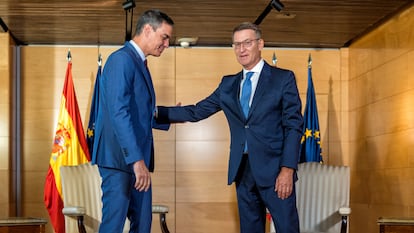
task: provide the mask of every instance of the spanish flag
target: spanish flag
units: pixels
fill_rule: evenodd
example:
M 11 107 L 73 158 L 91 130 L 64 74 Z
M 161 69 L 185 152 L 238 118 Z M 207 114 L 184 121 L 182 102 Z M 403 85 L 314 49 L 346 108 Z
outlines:
M 66 165 L 78 165 L 90 161 L 90 157 L 81 120 L 72 77 L 72 65 L 69 52 L 68 57 L 68 61 L 64 85 L 62 94 L 57 126 L 53 142 L 53 146 L 44 189 L 44 201 L 50 217 L 51 222 L 56 233 L 65 233 L 65 228 L 64 217 L 62 213 L 63 205 L 63 201 L 60 174 L 60 167 Z

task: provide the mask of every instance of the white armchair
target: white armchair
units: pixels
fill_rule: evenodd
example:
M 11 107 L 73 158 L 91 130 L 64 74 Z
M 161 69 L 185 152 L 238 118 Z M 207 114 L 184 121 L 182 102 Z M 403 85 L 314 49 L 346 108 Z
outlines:
M 351 212 L 349 205 L 350 175 L 349 167 L 345 166 L 339 166 L 325 165 L 315 162 L 299 163 L 298 170 L 298 180 L 296 184 L 297 204 L 301 233 L 348 233 L 348 216 Z M 275 232 L 273 221 L 270 224 L 270 232 L 273 233 Z
M 72 233 L 76 232 L 83 233 L 87 233 L 98 232 L 99 225 L 101 220 L 102 212 L 102 205 L 101 198 L 102 194 L 101 187 L 101 178 L 97 166 L 87 163 L 82 165 L 72 166 L 62 166 L 60 169 L 64 207 L 62 211 L 65 216 L 65 228 L 67 233 Z M 166 215 L 169 210 L 168 206 L 160 205 L 152 205 L 152 213 L 159 214 L 160 220 L 160 225 L 162 233 L 169 233 L 166 221 Z M 129 226 L 129 221 L 127 220 L 125 225 L 124 232 L 128 232 Z

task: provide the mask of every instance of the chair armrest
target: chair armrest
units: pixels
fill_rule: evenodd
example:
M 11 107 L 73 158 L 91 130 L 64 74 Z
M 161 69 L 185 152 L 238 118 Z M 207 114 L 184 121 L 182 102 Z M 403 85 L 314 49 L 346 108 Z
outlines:
M 84 216 L 86 213 L 85 208 L 83 207 L 71 206 L 67 206 L 69 207 L 65 207 L 62 209 L 62 213 L 66 216 L 72 217 L 76 217 L 78 226 L 78 229 L 79 233 L 86 233 L 86 231 L 83 220 L 84 220 Z
M 348 217 L 349 216 L 351 212 L 351 208 L 347 207 L 340 207 L 338 211 L 341 216 L 342 216 L 341 223 L 341 233 L 347 233 Z
M 346 216 L 350 215 L 351 211 L 351 208 L 347 207 L 340 207 L 338 211 L 340 215 L 345 216 Z
M 74 206 L 67 206 L 69 207 L 65 207 L 62 209 L 62 213 L 67 216 L 75 217 L 79 216 L 83 216 L 87 213 L 86 212 L 84 207 Z
M 84 207 L 70 206 L 62 208 L 62 213 L 67 216 L 73 217 L 77 217 L 78 221 L 78 224 L 79 232 L 86 232 L 85 229 L 83 222 L 83 218 L 86 212 Z M 166 222 L 166 218 L 165 214 L 169 212 L 169 210 L 168 206 L 162 205 L 152 205 L 152 213 L 160 214 L 160 223 L 162 232 L 168 233 L 169 231 Z
M 157 214 L 164 213 L 168 213 L 169 211 L 169 207 L 164 205 L 152 205 L 152 213 L 159 213 Z
M 169 207 L 164 205 L 152 205 L 152 213 L 159 214 L 160 224 L 161 229 L 162 233 L 169 233 L 169 230 L 166 221 L 166 215 L 169 211 Z

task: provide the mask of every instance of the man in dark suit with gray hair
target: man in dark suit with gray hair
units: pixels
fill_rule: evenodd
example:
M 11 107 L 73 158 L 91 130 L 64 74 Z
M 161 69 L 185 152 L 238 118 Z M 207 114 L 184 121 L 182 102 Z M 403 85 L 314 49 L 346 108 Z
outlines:
M 299 223 L 296 202 L 295 183 L 303 121 L 301 110 L 301 104 L 294 73 L 290 71 L 270 66 L 261 57 L 261 51 L 264 47 L 264 42 L 261 36 L 261 31 L 257 25 L 250 23 L 242 23 L 233 30 L 233 47 L 237 60 L 243 67 L 242 71 L 234 75 L 224 76 L 216 90 L 208 97 L 194 105 L 168 107 L 158 106 L 157 118 L 158 122 L 195 122 L 206 118 L 222 110 L 227 118 L 231 134 L 231 143 L 228 176 L 228 184 L 235 182 L 237 194 L 240 220 L 240 228 L 242 233 L 265 233 L 266 208 L 271 212 L 277 233 L 299 233 Z

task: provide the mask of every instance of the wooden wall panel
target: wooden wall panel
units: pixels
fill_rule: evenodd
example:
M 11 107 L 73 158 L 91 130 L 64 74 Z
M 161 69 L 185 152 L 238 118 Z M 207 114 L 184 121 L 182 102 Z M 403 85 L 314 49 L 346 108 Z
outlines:
M 3 218 L 10 216 L 10 209 L 9 209 L 11 204 L 9 200 L 10 193 L 10 171 L 7 169 L 0 169 L 0 183 L 1 187 L 4 187 L 4 190 L 0 196 L 0 216 Z
M 349 123 L 350 132 L 349 139 L 351 174 L 351 206 L 353 210 L 351 217 L 350 231 L 354 233 L 377 232 L 378 228 L 376 221 L 379 217 L 413 217 L 414 213 L 412 208 L 413 202 L 414 187 L 412 182 L 414 178 L 413 166 L 414 130 L 414 74 L 411 64 L 414 58 L 414 39 L 412 26 L 414 22 L 414 8 L 410 8 L 396 16 L 356 42 L 349 49 L 349 71 L 350 75 L 349 92 L 349 108 L 350 112 Z
M 177 225 L 176 232 L 222 232 L 227 226 L 233 222 L 233 215 L 217 217 L 217 202 L 221 202 L 220 212 L 224 211 L 223 206 L 235 201 L 235 196 L 227 184 L 227 168 L 229 141 L 229 131 L 224 114 L 220 112 L 205 120 L 195 123 L 176 124 L 176 196 L 176 213 Z M 184 105 L 193 104 L 205 98 L 215 90 L 225 72 L 238 73 L 238 67 L 231 49 L 214 49 L 194 48 L 188 49 L 176 48 L 176 100 Z M 230 230 L 225 232 L 235 232 Z
M 15 205 L 15 201 L 13 197 L 13 192 L 12 175 L 16 173 L 12 165 L 12 140 L 14 135 L 12 133 L 12 97 L 13 99 L 12 93 L 13 67 L 12 62 L 14 58 L 13 51 L 13 42 L 9 33 L 0 33 L 0 186 L 2 189 L 0 196 L 0 217 L 7 217 L 15 213 L 14 209 Z
M 235 202 L 235 193 L 234 186 L 227 186 L 227 171 L 217 172 L 219 171 L 207 171 L 209 172 L 201 171 L 199 172 L 195 171 L 193 172 L 177 172 L 176 177 L 176 188 L 177 196 L 176 203 L 183 203 L 228 203 Z M 206 205 L 207 209 L 211 206 L 207 206 Z M 178 228 L 177 230 L 179 233 L 180 231 Z
M 229 151 L 229 142 L 226 140 L 218 141 L 220 140 L 214 141 L 205 140 L 195 141 L 186 140 L 178 141 L 177 139 L 176 145 L 177 143 L 176 157 L 177 159 L 176 164 L 176 168 L 178 171 L 195 172 L 197 171 L 202 172 L 210 171 L 208 172 L 227 172 L 228 167 L 227 166 Z M 228 181 L 226 179 L 222 181 Z
M 177 232 L 182 233 L 196 233 L 215 232 L 226 233 L 235 232 L 240 232 L 239 228 L 239 224 L 237 208 L 237 203 L 215 203 L 211 202 L 209 203 L 177 203 L 177 211 L 176 216 L 182 216 L 176 219 L 177 228 Z
M 12 98 L 11 93 L 11 72 L 10 57 L 12 53 L 10 42 L 10 37 L 8 33 L 0 33 L 0 141 L 1 139 L 0 148 L 0 163 L 1 161 L 0 168 L 1 170 L 5 170 L 9 169 L 9 144 L 11 125 L 11 119 L 10 119 Z

